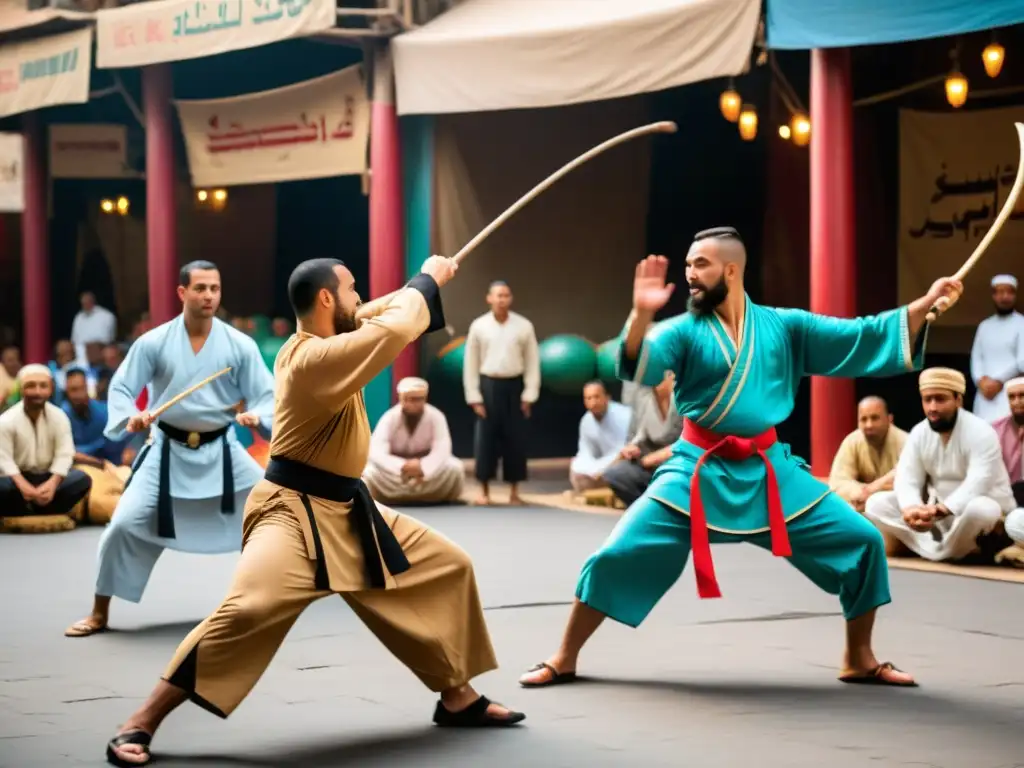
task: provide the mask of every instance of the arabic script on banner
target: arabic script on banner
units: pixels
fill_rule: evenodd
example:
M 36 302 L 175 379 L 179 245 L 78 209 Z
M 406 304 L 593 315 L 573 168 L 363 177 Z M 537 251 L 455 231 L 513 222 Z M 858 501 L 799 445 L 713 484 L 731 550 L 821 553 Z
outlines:
M 0 50 L 0 117 L 32 111 L 43 107 L 61 104 L 84 103 L 89 99 L 89 77 L 91 62 L 92 28 L 20 42 L 5 43 Z
M 153 0 L 120 8 L 98 11 L 97 16 L 97 67 L 102 68 L 118 68 L 203 57 L 225 52 L 255 47 L 291 38 L 311 35 L 334 26 L 336 19 L 335 0 L 221 0 L 217 2 L 202 0 Z
M 953 274 L 970 255 L 992 226 L 1014 184 L 1020 159 L 1020 148 L 1014 121 L 1024 121 L 1024 106 L 958 113 L 933 113 L 902 110 L 900 116 L 900 184 L 899 295 L 902 302 L 922 296 L 937 277 Z M 973 325 L 991 313 L 988 278 L 999 272 L 1020 272 L 1024 257 L 1024 199 L 1022 195 L 999 234 L 969 278 L 970 283 L 955 310 L 942 320 L 949 325 Z
M 366 153 L 369 131 L 369 107 L 359 66 L 354 66 L 337 73 L 283 88 L 229 99 L 176 102 L 184 134 L 193 184 L 197 186 L 222 186 L 306 179 L 362 173 L 366 167 Z

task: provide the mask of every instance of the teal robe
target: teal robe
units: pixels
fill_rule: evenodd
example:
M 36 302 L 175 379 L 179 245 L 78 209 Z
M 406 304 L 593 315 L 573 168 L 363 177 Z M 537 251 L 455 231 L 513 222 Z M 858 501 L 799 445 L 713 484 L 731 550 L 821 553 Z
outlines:
M 701 427 L 721 435 L 753 437 L 783 422 L 792 412 L 801 377 L 812 375 L 843 377 L 884 377 L 921 369 L 928 326 L 919 333 L 916 342 L 910 338 L 906 306 L 871 317 L 846 319 L 823 316 L 796 309 L 778 309 L 757 305 L 746 296 L 743 328 L 738 350 L 717 315 L 698 316 L 688 312 L 660 323 L 648 333 L 634 361 L 626 357 L 624 347 L 629 321 L 620 339 L 616 374 L 622 379 L 651 387 L 661 382 L 665 369 L 675 372 L 674 402 L 680 414 Z M 709 530 L 727 534 L 750 534 L 768 531 L 766 469 L 760 457 L 731 461 L 715 456 L 706 460 L 700 471 L 701 494 Z M 810 475 L 806 462 L 792 454 L 789 445 L 777 442 L 766 452 L 776 474 L 784 515 L 788 521 L 808 511 L 830 492 L 828 486 Z M 658 468 L 645 495 L 685 515 L 689 514 L 690 480 L 704 449 L 680 439 L 674 444 L 671 458 Z

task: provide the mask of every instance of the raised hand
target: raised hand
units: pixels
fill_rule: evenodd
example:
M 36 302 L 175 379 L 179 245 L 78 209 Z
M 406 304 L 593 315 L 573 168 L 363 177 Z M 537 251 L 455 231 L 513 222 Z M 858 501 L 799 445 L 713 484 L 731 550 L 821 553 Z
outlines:
M 435 255 L 428 258 L 424 263 L 421 269 L 422 273 L 430 275 L 441 288 L 444 285 L 453 277 L 458 268 L 458 264 L 452 259 Z
M 664 256 L 652 255 L 638 263 L 636 268 L 634 281 L 633 300 L 634 309 L 638 312 L 646 314 L 653 314 L 665 306 L 675 289 L 675 284 L 666 284 L 668 261 Z

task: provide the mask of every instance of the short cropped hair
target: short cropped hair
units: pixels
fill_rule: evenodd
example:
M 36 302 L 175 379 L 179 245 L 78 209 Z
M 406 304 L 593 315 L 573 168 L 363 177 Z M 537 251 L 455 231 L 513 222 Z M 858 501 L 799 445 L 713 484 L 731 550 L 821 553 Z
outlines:
M 693 241 L 696 242 L 709 239 L 726 240 L 734 240 L 739 241 L 742 245 L 742 239 L 738 231 L 732 227 L 714 227 L 697 232 L 694 236 Z
M 213 262 L 206 260 L 195 260 L 184 265 L 179 272 L 179 285 L 186 288 L 190 286 L 192 272 L 199 270 L 215 270 L 219 271 L 217 266 Z
M 297 317 L 303 317 L 311 311 L 321 290 L 326 289 L 336 294 L 340 283 L 334 267 L 345 266 L 343 261 L 330 258 L 318 258 L 304 261 L 294 269 L 289 278 L 287 288 L 289 300 Z

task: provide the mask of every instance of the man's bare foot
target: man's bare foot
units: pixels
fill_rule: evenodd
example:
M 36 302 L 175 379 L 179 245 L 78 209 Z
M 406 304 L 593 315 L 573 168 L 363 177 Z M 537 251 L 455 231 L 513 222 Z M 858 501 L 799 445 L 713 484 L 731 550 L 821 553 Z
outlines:
M 480 494 L 473 500 L 473 505 L 478 506 L 488 506 L 492 503 L 489 495 L 484 494 Z
M 65 634 L 66 637 L 85 637 L 105 631 L 108 625 L 108 620 L 106 616 L 95 614 L 89 616 L 76 622 L 66 629 Z
M 520 506 L 524 505 L 524 501 L 517 491 L 510 494 L 509 501 L 509 505 L 513 505 Z
M 107 744 L 107 762 L 114 765 L 121 766 L 144 765 L 150 762 L 151 758 L 149 747 L 152 737 L 151 732 L 142 726 L 129 722 L 124 725 L 113 739 Z
M 845 665 L 839 677 L 840 682 L 895 686 L 900 687 L 913 687 L 917 685 L 912 675 L 897 668 L 890 662 L 876 663 L 870 664 L 860 664 L 856 666 Z

